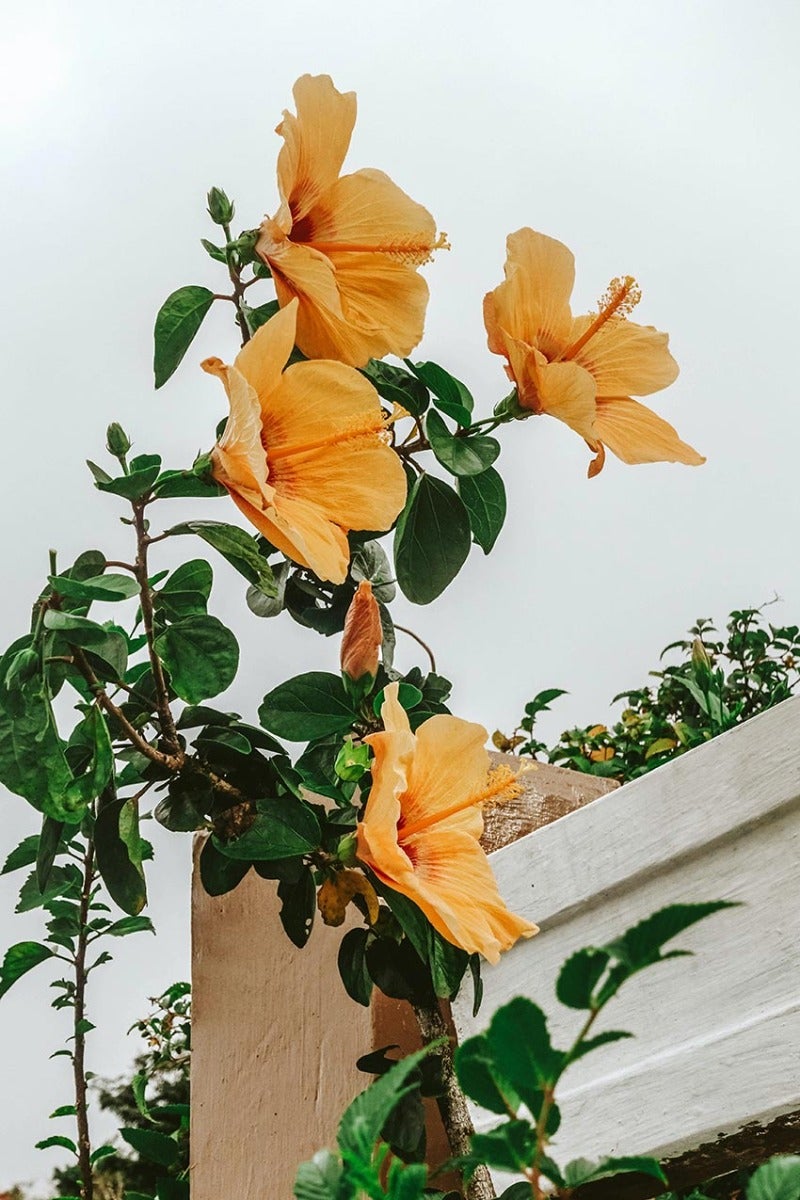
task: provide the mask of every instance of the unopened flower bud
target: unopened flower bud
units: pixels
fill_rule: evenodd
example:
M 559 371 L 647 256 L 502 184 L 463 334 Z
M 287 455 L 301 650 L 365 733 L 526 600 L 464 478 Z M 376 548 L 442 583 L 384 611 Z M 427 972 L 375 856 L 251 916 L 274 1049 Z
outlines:
M 234 215 L 234 205 L 222 189 L 212 187 L 207 195 L 208 207 L 208 212 L 213 222 L 222 226 L 230 224 Z
M 357 782 L 369 768 L 370 755 L 368 746 L 364 743 L 355 744 L 352 739 L 348 738 L 339 751 L 334 766 L 334 770 L 339 778 L 347 782 Z
M 352 600 L 345 619 L 340 659 L 342 674 L 354 682 L 367 678 L 371 684 L 377 673 L 380 647 L 382 642 L 382 629 L 379 608 L 369 581 L 362 579 Z
M 107 429 L 107 441 L 106 445 L 109 453 L 116 458 L 125 457 L 131 448 L 131 442 L 128 436 L 120 424 L 116 422 L 112 422 Z
M 703 670 L 710 671 L 711 667 L 711 660 L 705 647 L 702 641 L 699 637 L 695 637 L 692 646 L 692 652 L 691 657 L 693 667 L 697 670 Z

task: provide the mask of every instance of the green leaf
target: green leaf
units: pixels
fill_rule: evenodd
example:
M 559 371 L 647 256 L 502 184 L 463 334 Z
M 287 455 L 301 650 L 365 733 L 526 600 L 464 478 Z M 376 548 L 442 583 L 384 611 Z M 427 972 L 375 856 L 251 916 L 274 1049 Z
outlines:
M 530 1200 L 531 1194 L 531 1188 L 529 1182 L 518 1182 L 505 1189 L 498 1200 Z
M 15 944 L 6 951 L 0 970 L 0 998 L 4 995 L 16 981 L 35 966 L 53 956 L 54 951 L 44 945 L 30 941 Z
M 747 1200 L 800 1200 L 800 1157 L 792 1155 L 776 1156 L 758 1168 L 751 1178 L 747 1190 Z
M 128 654 L 127 640 L 121 631 L 79 616 L 48 609 L 44 619 L 45 628 L 57 634 L 69 644 L 86 649 L 110 669 L 111 674 L 104 673 L 103 678 L 120 679 L 124 678 Z
M 233 841 L 223 843 L 215 837 L 214 844 L 219 851 L 230 858 L 251 862 L 260 860 L 273 861 L 309 853 L 319 848 L 321 839 L 319 822 L 312 808 L 294 796 L 285 796 L 276 799 L 259 801 L 258 806 L 259 811 L 252 826 L 243 834 Z
M 300 879 L 295 882 L 281 880 L 278 885 L 278 896 L 282 903 L 279 916 L 285 932 L 294 945 L 300 948 L 305 947 L 312 930 L 316 907 L 316 888 L 312 871 L 308 867 L 304 867 Z
M 500 453 L 500 444 L 496 439 L 484 436 L 460 437 L 453 435 L 438 412 L 430 409 L 426 418 L 426 433 L 432 449 L 438 461 L 454 475 L 467 477 L 478 476 L 489 469 Z
M 120 937 L 144 931 L 155 934 L 155 929 L 152 922 L 149 918 L 141 916 L 128 916 L 113 923 L 104 931 L 104 935 Z
M 338 1144 L 342 1155 L 350 1155 L 366 1164 L 371 1161 L 375 1143 L 387 1118 L 401 1099 L 416 1087 L 417 1083 L 407 1084 L 408 1079 L 427 1055 L 437 1044 L 432 1043 L 421 1050 L 404 1058 L 354 1100 L 348 1107 L 342 1117 L 338 1133 Z
M 205 614 L 213 583 L 213 574 L 211 566 L 205 560 L 197 559 L 184 564 L 173 571 L 161 588 L 155 595 L 155 606 L 168 621 L 179 621 L 184 617 Z
M 257 307 L 252 308 L 247 305 L 243 305 L 243 309 L 246 321 L 251 334 L 253 334 L 271 319 L 279 310 L 280 306 L 278 300 L 274 300 Z
M 107 889 L 113 900 L 127 913 L 134 916 L 138 915 L 146 903 L 147 898 L 143 866 L 143 843 L 139 833 L 139 819 L 137 806 L 133 798 L 113 800 L 99 808 L 94 830 L 94 836 L 98 868 Z
M 536 1131 L 527 1120 L 513 1120 L 504 1123 L 495 1129 L 485 1134 L 473 1134 L 471 1140 L 472 1155 L 491 1166 L 504 1170 L 517 1172 L 526 1169 L 532 1162 L 536 1147 Z
M 412 1163 L 406 1164 L 396 1159 L 391 1163 L 388 1174 L 386 1196 L 388 1200 L 419 1200 L 426 1195 L 426 1186 L 428 1174 L 428 1167 L 422 1163 Z M 420 1105 L 417 1110 L 420 1114 L 424 1134 L 424 1115 Z
M 561 1003 L 569 1007 L 586 1011 L 591 1007 L 593 991 L 601 978 L 611 957 L 607 951 L 590 948 L 584 948 L 575 953 L 564 963 L 559 974 L 556 986 L 556 994 Z
M 425 961 L 417 952 L 408 939 L 403 939 L 399 944 L 390 938 L 378 938 L 370 941 L 366 949 L 366 964 L 370 977 L 383 994 L 397 1000 L 404 1000 L 413 1003 L 429 1003 L 431 999 L 429 972 Z
M 340 677 L 327 672 L 308 672 L 283 683 L 266 695 L 259 709 L 259 718 L 263 726 L 272 733 L 292 741 L 309 741 L 349 729 L 356 719 L 356 714 Z
M 429 931 L 429 944 L 428 959 L 430 967 L 431 978 L 436 996 L 446 999 L 454 999 L 469 964 L 469 954 L 464 950 L 450 943 L 431 927 Z
M 639 969 L 659 960 L 663 946 L 678 934 L 706 917 L 724 909 L 737 906 L 734 902 L 722 901 L 691 904 L 675 904 L 664 908 L 639 923 L 613 942 L 606 945 L 603 949 L 630 967 Z
M 394 547 L 395 566 L 398 583 L 408 599 L 417 604 L 426 604 L 437 598 L 455 577 L 468 557 L 471 541 L 469 518 L 465 506 L 455 491 L 442 481 L 423 473 L 417 478 L 397 525 Z
M 597 1049 L 605 1045 L 634 1036 L 630 1032 L 618 1030 L 606 1030 L 595 1036 L 582 1041 L 571 1056 L 570 1063 L 574 1062 Z
M 322 1150 L 315 1154 L 312 1159 L 301 1164 L 298 1168 L 294 1185 L 294 1197 L 298 1200 L 345 1200 L 340 1189 L 342 1178 L 342 1166 L 337 1157 L 327 1150 Z
M 154 818 L 166 828 L 174 832 L 192 832 L 204 827 L 206 823 L 205 814 L 213 805 L 213 791 L 207 777 L 200 775 L 187 777 L 179 776 L 170 778 L 167 787 L 167 794 L 158 802 L 153 811 Z
M 398 404 L 414 416 L 420 417 L 427 408 L 430 401 L 428 390 L 420 379 L 398 367 L 383 361 L 371 359 L 360 372 L 368 378 L 382 398 L 391 404 Z
M 43 819 L 42 829 L 38 843 L 36 862 L 36 875 L 38 887 L 43 892 L 46 888 L 55 859 L 65 840 L 64 833 L 65 823 L 46 816 Z
M 277 589 L 270 566 L 259 550 L 256 539 L 239 528 L 222 522 L 206 521 L 190 521 L 174 527 L 167 532 L 171 535 L 196 534 L 219 552 L 244 577 L 268 596 L 273 597 L 277 596 Z
M 403 709 L 410 711 L 419 705 L 423 699 L 423 692 L 415 686 L 401 681 L 398 688 L 398 700 Z M 383 704 L 385 700 L 385 688 L 381 690 L 374 698 L 372 707 L 376 716 L 380 717 Z
M 108 728 L 102 713 L 96 705 L 92 705 L 84 719 L 73 733 L 73 739 L 77 733 L 80 739 L 91 748 L 91 758 L 85 773 L 72 780 L 65 792 L 62 800 L 60 817 L 67 816 L 72 822 L 81 817 L 90 803 L 99 796 L 109 782 L 113 769 L 113 753 Z
M 492 466 L 480 474 L 471 476 L 462 475 L 458 482 L 458 491 L 467 511 L 474 540 L 487 555 L 491 551 L 503 526 L 506 517 L 507 507 L 505 486 L 500 475 Z
M 35 1144 L 35 1148 L 43 1150 L 49 1148 L 58 1147 L 68 1149 L 77 1156 L 77 1148 L 73 1140 L 61 1135 L 53 1135 Z
M 152 488 L 153 494 L 160 499 L 177 498 L 214 498 L 226 495 L 226 489 L 208 476 L 200 476 L 193 470 L 174 470 L 170 469 L 162 472 L 158 477 Z
M 525 997 L 517 997 L 496 1011 L 486 1036 L 495 1066 L 500 1077 L 510 1082 L 514 1090 L 528 1106 L 536 1118 L 540 1092 L 557 1079 L 564 1057 L 563 1053 L 555 1050 L 551 1043 L 545 1016 L 539 1007 Z
M 206 893 L 212 896 L 221 896 L 235 889 L 251 868 L 251 861 L 239 861 L 219 852 L 209 836 L 203 845 L 199 861 L 200 878 Z
M 235 678 L 239 660 L 239 646 L 233 633 L 216 618 L 208 615 L 187 616 L 169 626 L 155 641 L 156 650 L 169 671 L 172 686 L 179 697 L 192 705 L 214 696 L 228 688 Z
M 455 1048 L 455 1069 L 462 1088 L 469 1097 L 484 1109 L 502 1115 L 507 1115 L 508 1107 L 516 1111 L 519 1106 L 519 1100 L 510 1085 L 506 1084 L 504 1093 L 499 1089 L 492 1067 L 492 1054 L 485 1035 L 478 1035 L 467 1039 Z
M 57 1107 L 50 1115 L 50 1119 L 66 1116 L 74 1116 L 77 1112 L 76 1106 L 73 1104 L 68 1104 Z
M 190 1186 L 188 1180 L 166 1178 L 162 1178 L 157 1181 L 156 1190 L 156 1200 L 189 1200 L 190 1190 Z
M 123 1138 L 141 1157 L 165 1167 L 172 1167 L 178 1158 L 178 1146 L 173 1138 L 155 1130 L 131 1128 L 122 1128 L 118 1131 Z
M 22 796 L 39 811 L 58 819 L 70 816 L 63 810 L 62 798 L 73 778 L 56 728 L 46 684 L 39 672 L 19 683 L 11 695 L 0 680 L 0 781 L 11 791 Z
M 141 455 L 131 461 L 129 473 L 119 477 L 110 479 L 99 479 L 95 470 L 95 485 L 99 490 L 119 496 L 131 501 L 140 499 L 150 492 L 159 474 L 161 467 L 161 459 L 159 455 Z
M 59 595 L 88 602 L 95 601 L 107 601 L 112 602 L 128 599 L 138 594 L 139 588 L 137 580 L 131 575 L 110 573 L 105 575 L 101 575 L 82 581 L 70 578 L 68 575 L 48 577 L 50 584 Z
M 616 1158 L 610 1157 L 594 1163 L 586 1159 L 576 1159 L 565 1166 L 563 1174 L 568 1188 L 576 1188 L 588 1183 L 622 1174 L 638 1173 L 654 1178 L 664 1185 L 668 1184 L 667 1178 L 657 1161 L 651 1157 L 624 1156 Z
M 433 393 L 435 406 L 466 428 L 470 426 L 474 402 L 470 392 L 463 383 L 451 375 L 436 363 L 428 362 L 413 364 L 408 360 L 404 360 L 409 368 Z
M 102 1145 L 95 1150 L 94 1150 L 90 1156 L 90 1164 L 93 1165 L 102 1160 L 118 1153 L 117 1149 L 111 1145 Z
M 353 1000 L 365 1007 L 369 1006 L 373 983 L 366 966 L 365 956 L 369 933 L 368 929 L 358 928 L 347 932 L 340 943 L 338 955 L 338 969 L 346 991 Z
M 4 875 L 33 864 L 36 860 L 39 842 L 39 835 L 35 834 L 27 837 L 16 847 L 10 852 L 6 859 L 0 875 Z
M 82 879 L 80 871 L 71 863 L 64 867 L 54 867 L 51 872 L 45 889 L 39 890 L 35 871 L 28 877 L 21 888 L 15 913 L 23 913 L 44 906 L 50 907 L 53 899 L 77 897 L 80 893 Z
M 214 300 L 214 295 L 209 289 L 199 286 L 185 286 L 171 293 L 157 314 L 154 332 L 154 372 L 156 389 L 160 388 L 174 373 L 199 329 Z

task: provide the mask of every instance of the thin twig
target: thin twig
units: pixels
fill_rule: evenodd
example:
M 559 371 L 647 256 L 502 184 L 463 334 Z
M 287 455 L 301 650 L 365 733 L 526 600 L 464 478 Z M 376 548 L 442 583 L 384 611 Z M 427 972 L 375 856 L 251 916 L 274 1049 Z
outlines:
M 105 565 L 106 568 L 110 567 L 114 567 L 127 570 L 128 571 L 135 575 L 136 573 L 136 565 L 125 562 L 114 560 L 106 560 Z
M 75 665 L 83 676 L 101 707 L 120 725 L 131 744 L 151 761 L 173 771 L 179 770 L 181 764 L 176 756 L 166 754 L 149 744 L 128 720 L 119 707 L 112 701 L 95 675 L 81 648 L 72 645 L 73 656 Z
M 155 648 L 153 599 L 149 580 L 147 559 L 148 539 L 144 514 L 146 501 L 133 501 L 134 524 L 137 537 L 137 550 L 136 571 L 140 586 L 140 603 L 143 624 L 155 687 L 156 704 L 161 732 L 178 762 L 178 770 L 186 757 L 177 734 L 169 702 L 169 696 L 161 660 Z
M 91 1145 L 88 1118 L 87 1084 L 85 1069 L 85 1018 L 86 956 L 88 941 L 87 925 L 92 886 L 94 879 L 94 843 L 89 839 L 84 858 L 84 872 L 80 900 L 79 927 L 74 964 L 75 972 L 73 1069 L 77 1130 L 78 1160 L 81 1179 L 81 1200 L 93 1200 L 93 1183 L 91 1157 Z
M 432 671 L 436 674 L 436 662 L 433 652 L 429 646 L 420 636 L 410 629 L 395 623 L 394 628 L 406 634 L 416 641 L 427 653 L 430 661 Z

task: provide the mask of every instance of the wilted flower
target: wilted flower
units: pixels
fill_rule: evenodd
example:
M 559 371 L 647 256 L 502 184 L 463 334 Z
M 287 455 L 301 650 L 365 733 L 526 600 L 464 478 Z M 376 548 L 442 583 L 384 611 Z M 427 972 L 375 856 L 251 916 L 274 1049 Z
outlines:
M 297 344 L 306 356 L 338 359 L 357 367 L 389 353 L 406 356 L 422 337 L 429 288 L 416 269 L 430 259 L 432 251 L 447 244 L 427 210 L 412 200 L 382 172 L 370 168 L 340 177 L 356 117 L 356 93 L 339 93 L 329 76 L 303 75 L 293 87 L 297 116 L 286 111 L 276 131 L 285 139 L 278 158 L 278 183 L 282 204 L 276 215 L 263 221 L 255 251 L 271 269 L 280 305 L 284 306 L 294 297 L 298 298 Z
M 678 376 L 678 367 L 668 350 L 668 335 L 625 319 L 641 296 L 635 280 L 629 276 L 614 280 L 600 302 L 597 313 L 573 318 L 569 303 L 574 280 L 574 257 L 564 244 L 526 227 L 507 237 L 506 281 L 485 296 L 484 315 L 490 350 L 507 358 L 506 372 L 516 385 L 519 404 L 535 413 L 547 413 L 565 422 L 583 437 L 596 456 L 587 471 L 591 478 L 603 468 L 606 447 L 626 463 L 666 461 L 698 466 L 706 460 L 678 437 L 673 427 L 630 395 L 648 395 L 669 385 Z
M 479 841 L 483 829 L 482 804 L 520 795 L 521 787 L 507 767 L 492 769 L 484 745 L 487 735 L 483 727 L 449 715 L 434 715 L 412 733 L 408 718 L 398 699 L 398 683 L 388 685 L 381 713 L 386 730 L 366 737 L 374 752 L 371 789 L 364 816 L 357 828 L 357 856 L 384 884 L 410 898 L 447 940 L 471 953 L 480 952 L 492 963 L 521 936 L 535 935 L 538 927 L 510 913 L 500 896 L 489 863 Z
M 325 580 L 340 584 L 346 576 L 349 561 L 348 530 L 387 530 L 405 503 L 406 481 L 400 460 L 385 439 L 385 423 L 376 391 L 358 372 L 336 361 L 299 362 L 282 371 L 294 347 L 297 304 L 295 300 L 263 326 L 244 347 L 230 367 L 217 358 L 205 359 L 203 369 L 222 378 L 230 403 L 230 413 L 224 433 L 212 452 L 212 472 L 247 518 L 278 549 Z
M 380 611 L 372 591 L 371 583 L 367 580 L 361 580 L 348 609 L 345 620 L 340 655 L 341 671 L 355 683 L 365 677 L 374 680 L 377 673 L 382 634 Z

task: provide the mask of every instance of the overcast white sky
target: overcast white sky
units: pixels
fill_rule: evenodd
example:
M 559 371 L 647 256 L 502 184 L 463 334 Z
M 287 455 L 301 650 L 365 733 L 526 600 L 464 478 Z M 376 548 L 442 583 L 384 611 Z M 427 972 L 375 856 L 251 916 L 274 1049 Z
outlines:
M 697 618 L 783 596 L 776 618 L 799 619 L 796 377 L 790 372 L 798 321 L 798 6 L 792 1 L 602 0 L 360 3 L 141 0 L 135 5 L 40 2 L 33 6 L 3 5 L 0 116 L 6 434 L 0 514 L 5 571 L 0 607 L 3 646 L 23 630 L 53 545 L 63 566 L 90 545 L 123 557 L 127 541 L 115 500 L 96 494 L 82 460 L 101 457 L 106 423 L 120 419 L 142 451 L 161 451 L 170 466 L 189 465 L 223 413 L 222 390 L 196 367 L 201 357 L 236 353 L 228 311 L 212 314 L 175 378 L 156 395 L 151 382 L 151 330 L 156 311 L 170 290 L 189 282 L 219 286 L 222 278 L 197 241 L 214 233 L 204 213 L 205 190 L 217 183 L 238 201 L 237 227 L 253 226 L 276 206 L 274 129 L 298 74 L 328 72 L 340 89 L 358 91 L 359 114 L 348 167 L 380 167 L 434 213 L 454 248 L 426 269 L 432 294 L 421 357 L 433 357 L 469 382 L 484 413 L 508 390 L 500 360 L 486 351 L 480 300 L 501 279 L 506 234 L 526 224 L 566 241 L 577 258 L 576 311 L 588 311 L 615 275 L 634 273 L 645 295 L 635 318 L 668 331 L 682 375 L 653 405 L 710 460 L 705 467 L 626 467 L 611 458 L 599 479 L 586 480 L 588 450 L 566 426 L 542 418 L 502 431 L 511 516 L 490 559 L 476 551 L 454 586 L 432 608 L 396 612 L 435 646 L 441 670 L 455 680 L 455 711 L 490 727 L 513 728 L 525 700 L 546 685 L 570 689 L 544 731 L 604 718 L 613 693 L 641 683 L 661 648 Z M 136 1048 L 123 1034 L 154 992 L 188 973 L 188 838 L 159 836 L 152 909 L 159 936 L 133 938 L 116 946 L 118 970 L 93 984 L 91 1066 L 107 1074 L 120 1070 Z M 46 1114 L 70 1098 L 63 1060 L 47 1061 L 66 1023 L 48 1010 L 42 967 L 0 1002 L 0 1060 L 6 1082 L 0 1136 L 0 1187 L 47 1174 L 60 1152 L 34 1152 L 32 1142 L 56 1130 Z M 217 562 L 212 610 L 235 627 L 248 669 L 230 693 L 229 704 L 251 715 L 267 688 L 299 670 L 336 666 L 337 647 L 290 623 L 257 621 L 244 607 L 240 579 Z M 19 877 L 0 880 L 0 948 L 40 932 L 39 918 L 10 917 Z M 24 801 L 6 795 L 0 857 L 36 824 Z M 212 515 L 237 521 L 235 510 L 218 501 Z M 198 514 L 183 500 L 172 520 Z M 416 661 L 407 644 L 400 663 Z

